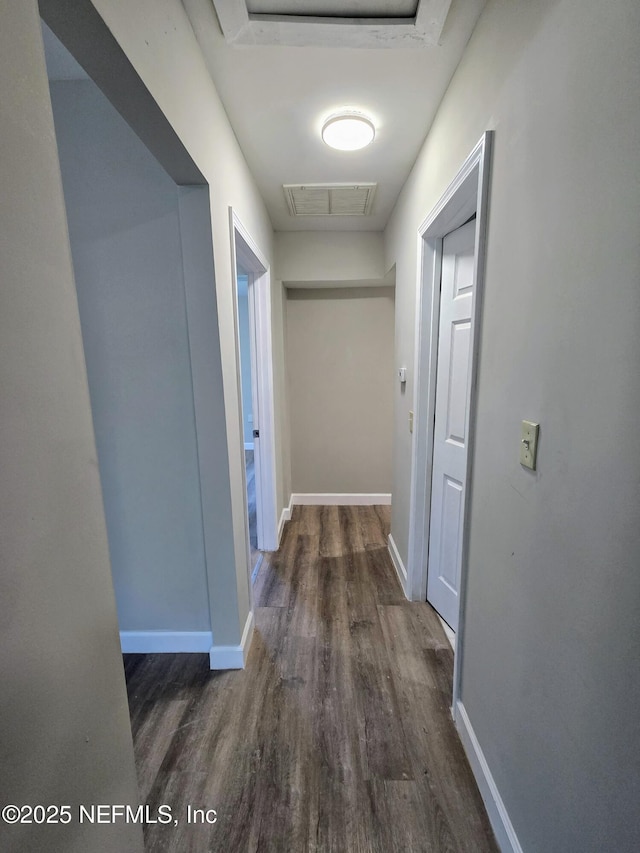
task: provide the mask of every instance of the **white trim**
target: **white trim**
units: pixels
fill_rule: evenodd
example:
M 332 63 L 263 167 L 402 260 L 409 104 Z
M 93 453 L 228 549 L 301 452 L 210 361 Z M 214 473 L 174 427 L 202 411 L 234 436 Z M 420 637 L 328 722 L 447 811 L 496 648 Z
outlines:
M 288 507 L 283 508 L 280 518 L 278 529 L 278 536 L 277 543 L 279 549 L 281 540 L 284 529 L 285 523 L 290 520 L 292 516 L 293 502 L 293 495 L 291 495 Z
M 254 443 L 252 442 L 244 442 L 244 450 L 246 451 L 250 451 L 254 450 Z
M 446 637 L 453 651 L 455 652 L 456 642 L 456 637 L 455 633 L 451 627 L 445 621 L 440 614 L 436 612 L 436 613 L 444 631 Z
M 242 239 L 236 247 L 234 244 L 234 258 L 247 272 L 260 274 L 268 269 L 269 265 L 265 255 L 263 253 L 252 237 L 250 233 L 245 227 L 234 209 L 230 206 L 229 211 L 231 226 Z
M 256 504 L 256 530 L 257 544 L 260 549 L 264 550 L 264 528 L 265 522 L 264 513 L 263 484 L 262 445 L 259 435 L 259 427 L 261 420 L 261 411 L 260 399 L 261 391 L 259 387 L 258 356 L 256 295 L 257 279 L 255 272 L 250 272 L 248 276 L 247 295 L 250 360 L 250 381 L 252 432 L 254 447 L 254 477 Z M 242 399 L 243 419 L 244 425 L 244 399 Z M 253 412 L 256 412 L 257 424 L 253 418 Z M 236 234 L 236 246 L 238 246 L 238 238 Z M 241 385 L 241 378 L 239 374 L 239 379 Z
M 240 645 L 234 646 L 218 646 L 212 645 L 209 650 L 210 664 L 210 670 L 244 669 L 253 637 L 254 623 L 254 615 L 252 610 L 247 617 Z
M 390 533 L 388 539 L 388 550 L 395 569 L 401 586 L 406 598 L 407 596 L 407 572 L 392 535 Z
M 120 640 L 122 653 L 181 653 L 186 652 L 193 653 L 209 651 L 212 643 L 212 631 L 168 631 L 156 630 L 154 631 L 120 631 Z
M 486 808 L 491 825 L 495 834 L 498 845 L 502 853 L 522 853 L 522 849 L 501 796 L 463 704 L 459 701 L 457 705 L 456 726 Z
M 438 44 L 452 0 L 419 0 L 415 17 L 380 18 L 312 16 L 249 14 L 245 0 L 213 0 L 219 22 L 227 42 L 238 45 L 279 45 L 303 47 L 391 48 L 422 47 Z
M 392 497 L 390 493 L 299 493 L 291 495 L 291 501 L 292 505 L 336 505 L 340 506 L 353 505 L 391 505 L 391 499 Z
M 481 138 L 441 198 L 420 226 L 417 235 L 418 259 L 418 282 L 416 302 L 416 342 L 414 380 L 414 419 L 409 532 L 409 552 L 407 593 L 411 600 L 426 601 L 427 590 L 428 551 L 435 407 L 435 395 L 439 322 L 439 283 L 442 237 L 463 224 L 476 212 L 476 228 L 474 274 L 475 280 L 472 332 L 472 369 L 469 406 L 469 427 L 461 565 L 458 626 L 454 662 L 453 710 L 459 697 L 464 635 L 464 615 L 467 581 L 470 504 L 475 436 L 476 388 L 480 334 L 480 323 L 484 276 L 490 155 L 493 133 L 489 130 Z

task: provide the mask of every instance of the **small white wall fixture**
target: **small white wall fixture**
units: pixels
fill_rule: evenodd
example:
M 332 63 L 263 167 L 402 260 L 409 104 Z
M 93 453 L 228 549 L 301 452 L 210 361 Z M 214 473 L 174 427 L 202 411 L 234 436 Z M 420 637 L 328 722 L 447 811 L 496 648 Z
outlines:
M 237 294 L 237 270 L 239 265 L 249 276 L 249 285 L 252 295 L 250 302 L 250 321 L 255 331 L 255 352 L 254 373 L 256 384 L 257 398 L 254 402 L 253 426 L 260 436 L 254 439 L 258 549 L 264 551 L 278 550 L 278 527 L 275 470 L 275 422 L 274 409 L 270 269 L 265 257 L 233 209 L 229 208 L 234 289 Z M 251 565 L 249 535 L 246 478 L 246 472 L 243 460 L 245 515 L 248 565 Z M 237 307 L 237 299 L 234 299 L 234 314 L 236 330 L 236 343 L 239 363 L 239 337 Z M 241 402 L 240 377 L 238 373 L 239 392 L 237 397 Z
M 435 403 L 439 318 L 439 291 L 442 257 L 442 239 L 476 215 L 474 274 L 475 284 L 471 348 L 473 364 L 470 387 L 469 414 L 469 447 L 466 476 L 466 501 L 463 510 L 463 524 L 460 591 L 460 613 L 455 656 L 452 712 L 454 716 L 459 697 L 461 666 L 464 638 L 464 614 L 467 572 L 471 483 L 474 451 L 475 429 L 476 385 L 482 295 L 483 291 L 490 162 L 493 132 L 487 131 L 477 144 L 446 191 L 418 229 L 418 279 L 416 313 L 416 353 L 415 357 L 413 454 L 409 536 L 409 561 L 407 569 L 407 597 L 416 601 L 425 601 L 427 593 L 428 555 L 435 412 Z

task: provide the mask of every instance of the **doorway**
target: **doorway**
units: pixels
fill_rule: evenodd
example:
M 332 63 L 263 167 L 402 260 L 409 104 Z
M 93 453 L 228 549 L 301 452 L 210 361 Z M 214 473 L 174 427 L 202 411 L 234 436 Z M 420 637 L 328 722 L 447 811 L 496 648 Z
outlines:
M 417 337 L 414 398 L 415 404 L 407 592 L 412 600 L 429 601 L 445 623 L 444 627 L 455 648 L 453 710 L 457 704 L 464 635 L 464 609 L 475 420 L 476 386 L 487 217 L 489 169 L 492 133 L 487 131 L 475 147 L 453 181 L 419 229 L 419 259 L 417 309 Z
M 95 430 L 102 485 L 122 648 L 126 652 L 210 652 L 211 667 L 242 667 L 243 654 L 229 657 L 234 615 L 226 596 L 209 594 L 228 582 L 236 589 L 238 566 L 229 554 L 231 499 L 219 474 L 230 464 L 224 424 L 224 395 L 209 187 L 166 119 L 158 120 L 158 107 L 95 11 L 82 25 L 67 11 L 59 17 L 51 9 L 52 35 L 74 47 L 86 70 L 66 54 L 59 70 L 59 85 L 70 87 L 67 97 L 57 96 L 58 118 L 64 101 L 68 121 L 61 121 L 58 151 L 66 157 L 67 188 L 75 197 L 70 233 L 79 303 L 85 307 L 83 334 Z M 100 110 L 100 123 L 89 122 L 79 135 L 81 98 L 71 89 L 93 90 L 87 101 Z M 214 643 L 211 625 L 225 626 L 231 640 L 226 643 Z M 118 108 L 123 92 L 128 96 L 126 119 Z M 125 77 L 127 88 L 108 85 Z M 92 191 L 94 181 L 100 181 L 100 192 Z
M 236 269 L 239 354 L 241 389 L 242 421 L 243 432 L 248 524 L 252 576 L 256 574 L 262 558 L 262 553 L 258 547 L 258 515 L 259 489 L 256 484 L 256 442 L 259 438 L 259 429 L 254 426 L 254 412 L 259 410 L 258 402 L 255 329 L 255 313 L 253 276 L 238 265 Z M 261 534 L 260 541 L 264 538 Z
M 438 344 L 436 372 L 436 393 L 427 576 L 427 599 L 455 635 L 458 628 L 463 513 L 466 493 L 466 472 L 468 452 L 469 404 L 470 381 L 473 371 L 473 352 L 470 346 L 474 330 L 473 323 L 474 271 L 476 214 L 470 221 L 449 233 L 442 239 Z
M 273 367 L 272 362 L 270 270 L 262 253 L 234 211 L 230 208 L 230 218 L 233 268 L 235 278 L 236 340 L 239 368 L 239 397 L 243 463 L 245 478 L 245 507 L 247 550 L 252 578 L 254 582 L 262 560 L 263 552 L 277 550 L 277 530 L 275 476 L 275 432 L 273 402 Z

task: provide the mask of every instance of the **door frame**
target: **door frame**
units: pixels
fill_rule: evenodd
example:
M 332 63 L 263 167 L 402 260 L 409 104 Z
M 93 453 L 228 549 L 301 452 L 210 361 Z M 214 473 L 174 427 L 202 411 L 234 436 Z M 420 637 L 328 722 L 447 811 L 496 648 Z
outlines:
M 254 413 L 254 427 L 260 430 L 258 451 L 254 440 L 254 452 L 256 484 L 258 549 L 262 551 L 277 551 L 277 532 L 278 526 L 276 498 L 274 384 L 273 375 L 270 267 L 264 255 L 242 223 L 234 209 L 229 207 L 232 270 L 234 293 L 234 312 L 239 414 L 239 445 L 244 453 L 238 312 L 237 293 L 237 270 L 238 264 L 250 275 L 249 287 L 253 289 L 253 309 L 250 313 L 250 323 L 254 324 L 251 335 L 255 343 L 255 390 L 258 405 Z M 248 564 L 251 568 L 245 462 L 243 456 L 242 462 L 244 493 L 246 540 L 249 557 Z
M 472 366 L 470 386 L 468 443 L 463 520 L 458 630 L 456 636 L 452 711 L 454 715 L 459 692 L 464 636 L 464 621 L 467 581 L 470 504 L 475 438 L 478 359 L 479 354 L 481 310 L 484 285 L 490 164 L 493 132 L 487 130 L 464 162 L 454 179 L 418 229 L 418 277 L 416 315 L 416 346 L 414 372 L 414 419 L 409 532 L 409 559 L 407 583 L 408 598 L 417 601 L 426 601 L 435 415 L 435 398 L 439 331 L 440 283 L 443 237 L 476 215 L 474 270 L 474 300 L 472 312 Z
M 260 396 L 258 388 L 258 360 L 256 340 L 255 277 L 254 272 L 246 272 L 242 260 L 238 260 L 236 268 L 236 306 L 239 302 L 239 280 L 242 275 L 247 278 L 247 312 L 249 360 L 250 390 L 252 421 L 251 430 L 260 429 L 258 412 Z M 250 448 L 253 453 L 256 512 L 256 547 L 259 551 L 267 550 L 259 546 L 264 542 L 263 505 L 261 477 L 256 475 L 261 469 L 261 443 L 253 436 L 249 447 L 244 430 L 246 422 L 245 411 L 245 393 L 242 376 L 243 367 L 242 336 L 238 313 L 238 347 L 239 359 L 238 366 L 240 377 L 240 404 L 244 446 L 244 483 L 247 499 L 247 519 L 248 515 L 248 483 L 246 463 L 246 452 Z M 253 581 L 262 561 L 261 555 L 255 564 L 250 560 Z M 249 552 L 250 556 L 252 550 L 250 542 Z M 249 541 L 250 539 L 250 521 L 249 523 Z

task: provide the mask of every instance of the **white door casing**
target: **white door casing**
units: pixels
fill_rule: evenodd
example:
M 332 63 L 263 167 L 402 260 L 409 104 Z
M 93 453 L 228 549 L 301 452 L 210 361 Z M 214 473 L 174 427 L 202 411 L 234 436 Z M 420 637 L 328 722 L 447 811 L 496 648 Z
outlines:
M 254 439 L 254 458 L 256 482 L 258 549 L 268 551 L 276 550 L 278 525 L 276 499 L 276 471 L 272 344 L 271 335 L 271 295 L 270 272 L 268 262 L 232 208 L 229 208 L 232 266 L 235 280 L 238 266 L 249 275 L 250 335 L 252 346 L 252 384 L 254 429 L 259 429 L 259 442 Z M 243 458 L 242 464 L 245 511 L 247 562 L 251 566 L 245 467 Z M 235 309 L 236 340 L 237 352 L 239 348 L 237 299 Z M 239 437 L 239 447 L 245 447 L 242 433 Z M 240 377 L 238 373 L 238 395 L 241 402 Z M 240 412 L 240 429 L 242 432 L 242 420 Z M 237 279 L 233 284 L 237 291 Z
M 249 326 L 250 362 L 251 388 L 253 421 L 252 427 L 253 433 L 255 481 L 256 503 L 256 532 L 258 547 L 264 548 L 264 527 L 263 498 L 262 494 L 263 486 L 261 448 L 260 419 L 261 404 L 258 377 L 258 347 L 256 337 L 256 306 L 254 274 L 248 274 L 248 304 Z
M 407 575 L 405 591 L 409 599 L 424 602 L 427 597 L 433 456 L 436 402 L 436 382 L 439 324 L 442 245 L 444 237 L 467 222 L 476 213 L 475 236 L 473 319 L 470 345 L 473 355 L 467 421 L 467 436 L 466 491 L 462 522 L 458 608 L 458 624 L 455 650 L 452 713 L 455 717 L 459 695 L 465 643 L 465 607 L 471 506 L 477 388 L 476 384 L 485 262 L 491 155 L 493 132 L 487 130 L 461 166 L 455 177 L 419 227 L 417 237 L 416 345 L 414 383 L 414 421 Z
M 427 599 L 456 632 L 458 627 L 463 521 L 465 500 L 468 441 L 470 383 L 472 372 L 472 351 L 471 347 L 473 315 L 475 219 L 445 236 L 442 245 L 442 264 L 436 388 L 436 407 L 434 436 L 429 544 Z

